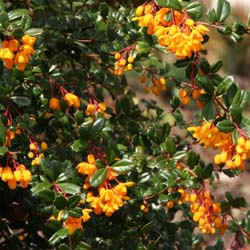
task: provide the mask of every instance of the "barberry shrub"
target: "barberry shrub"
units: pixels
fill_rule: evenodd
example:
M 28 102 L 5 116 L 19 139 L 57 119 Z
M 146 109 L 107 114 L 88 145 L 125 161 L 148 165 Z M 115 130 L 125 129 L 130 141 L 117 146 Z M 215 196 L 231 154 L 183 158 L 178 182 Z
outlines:
M 59 0 L 55 1 L 14 1 L 1 2 L 0 15 L 1 47 L 0 52 L 0 116 L 0 249 L 58 249 L 62 250 L 101 249 L 246 249 L 250 239 L 250 222 L 249 201 L 228 192 L 223 196 L 217 196 L 213 188 L 222 189 L 219 176 L 226 175 L 231 178 L 241 175 L 248 166 L 250 155 L 250 121 L 245 112 L 249 104 L 249 92 L 242 89 L 232 76 L 221 75 L 222 61 L 210 61 L 208 46 L 213 40 L 212 30 L 236 43 L 250 34 L 250 18 L 245 22 L 231 16 L 230 1 L 218 0 L 216 8 L 206 10 L 200 1 L 159 0 L 151 1 L 97 1 L 90 0 L 74 1 Z M 198 147 L 214 150 L 214 155 L 205 160 Z M 145 92 L 138 94 L 137 85 L 143 84 Z M 234 216 L 237 209 L 242 216 Z M 189 111 L 189 119 L 184 115 Z

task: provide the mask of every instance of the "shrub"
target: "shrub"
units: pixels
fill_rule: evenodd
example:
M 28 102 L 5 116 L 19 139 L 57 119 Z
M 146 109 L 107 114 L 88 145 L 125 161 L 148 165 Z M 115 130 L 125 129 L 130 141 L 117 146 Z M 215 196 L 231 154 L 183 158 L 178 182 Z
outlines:
M 250 156 L 249 119 L 244 112 L 249 100 L 249 92 L 238 85 L 232 76 L 221 76 L 222 61 L 210 63 L 207 57 L 206 44 L 212 29 L 238 43 L 244 35 L 249 35 L 250 19 L 247 24 L 234 18 L 232 23 L 228 21 L 230 13 L 230 3 L 225 0 L 219 0 L 215 9 L 204 10 L 203 4 L 197 1 L 160 0 L 137 3 L 133 1 L 35 1 L 12 1 L 1 5 L 0 29 L 2 36 L 1 57 L 0 102 L 1 117 L 0 122 L 0 187 L 1 197 L 0 244 L 2 249 L 200 249 L 223 249 L 223 234 L 231 232 L 233 236 L 230 249 L 245 249 L 249 238 L 249 212 L 244 197 L 235 197 L 227 191 L 222 201 L 214 195 L 213 187 L 220 173 L 232 177 L 241 175 Z M 139 99 L 134 91 L 137 83 L 145 85 L 145 94 L 152 93 L 159 96 L 166 92 L 164 107 L 149 98 Z M 216 150 L 214 158 L 207 161 L 193 148 L 194 144 Z M 196 110 L 191 122 L 185 120 L 183 114 L 189 110 L 183 107 L 189 105 Z M 217 241 L 212 247 L 203 239 L 205 234 L 216 235 Z M 234 218 L 232 210 L 244 208 L 245 213 L 243 219 Z M 128 85 L 128 78 L 136 83 Z

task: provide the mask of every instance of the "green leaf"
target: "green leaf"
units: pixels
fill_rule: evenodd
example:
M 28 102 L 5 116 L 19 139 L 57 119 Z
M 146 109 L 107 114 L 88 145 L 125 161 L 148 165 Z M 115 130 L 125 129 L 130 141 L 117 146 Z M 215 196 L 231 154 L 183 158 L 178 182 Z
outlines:
M 31 188 L 31 192 L 36 194 L 37 193 L 41 192 L 41 191 L 50 189 L 52 185 L 49 181 L 45 179 L 43 182 L 39 183 L 33 187 Z
M 204 58 L 203 57 L 200 61 L 200 68 L 205 75 L 207 75 L 210 71 L 210 65 L 208 61 Z
M 197 154 L 192 151 L 191 150 L 188 154 L 187 161 L 187 163 L 190 168 L 194 168 L 197 164 L 199 160 L 199 158 Z
M 226 92 L 229 88 L 234 82 L 234 80 L 233 76 L 227 76 L 218 86 L 216 92 L 216 96 L 218 96 L 226 93 Z
M 235 95 L 232 101 L 232 104 L 237 105 L 242 108 L 244 108 L 247 103 L 249 102 L 250 96 L 249 92 L 245 90 L 241 90 L 239 88 Z
M 91 137 L 93 138 L 94 137 L 99 133 L 100 133 L 103 128 L 104 128 L 106 121 L 102 116 L 101 118 L 99 118 L 95 121 L 91 127 L 89 132 Z
M 216 125 L 219 129 L 221 131 L 226 133 L 229 132 L 233 131 L 235 128 L 234 124 L 229 120 L 227 119 L 222 121 L 221 121 L 216 124 Z
M 6 138 L 6 130 L 0 118 L 0 145 L 4 145 Z M 3 150 L 4 152 L 4 149 Z
M 8 152 L 8 148 L 4 146 L 0 147 L 0 156 L 6 155 L 4 154 Z M 1 134 L 0 136 L 0 141 L 1 139 Z M 1 131 L 1 127 L 0 130 Z M 0 132 L 0 133 L 1 133 L 2 132 Z
M 68 233 L 68 229 L 67 228 L 63 228 L 59 230 L 55 233 L 49 238 L 49 243 L 52 245 L 54 245 L 60 241 L 67 237 Z
M 235 123 L 240 124 L 242 119 L 242 108 L 237 105 L 232 105 L 230 108 L 230 112 L 232 116 L 234 122 L 237 122 Z
M 75 207 L 69 210 L 69 216 L 75 217 L 76 218 L 80 218 L 82 215 L 82 208 L 80 207 Z
M 1 12 L 0 15 L 0 23 L 3 29 L 7 29 L 9 24 L 9 18 L 7 13 L 5 12 Z
M 155 226 L 154 221 L 151 221 L 145 224 L 145 225 L 140 228 L 140 233 L 143 234 L 150 232 L 154 227 Z
M 223 65 L 223 62 L 222 61 L 218 61 L 213 65 L 212 66 L 210 72 L 213 73 L 215 73 L 220 70 Z
M 70 196 L 70 198 L 68 200 L 68 204 L 69 208 L 77 207 L 75 206 L 78 204 L 82 197 L 79 195 L 72 195 L 74 196 Z
M 52 203 L 54 200 L 55 196 L 55 192 L 51 190 L 45 189 L 41 191 L 36 193 L 35 195 L 39 198 L 44 202 L 48 202 Z
M 220 9 L 218 14 L 218 10 L 217 8 L 217 13 L 219 20 L 219 22 L 224 22 L 229 15 L 231 10 L 230 3 L 227 1 L 221 1 L 223 2 L 221 7 L 220 8 L 222 9 Z
M 93 247 L 92 246 L 85 242 L 80 242 L 75 248 L 75 250 L 89 250 Z
M 202 15 L 203 10 L 203 6 L 200 2 L 196 1 L 191 3 L 186 6 L 186 10 L 189 16 L 193 18 L 195 20 L 199 19 Z
M 162 152 L 166 152 L 171 156 L 173 156 L 176 152 L 176 146 L 174 140 L 171 138 L 166 138 L 166 139 L 162 144 L 161 142 L 160 147 L 162 151 Z
M 60 195 L 57 195 L 55 199 L 54 204 L 57 209 L 61 210 L 66 209 L 64 208 L 68 206 L 68 204 L 67 200 L 64 196 Z
M 118 161 L 111 166 L 112 169 L 118 173 L 123 173 L 129 171 L 133 168 L 134 168 L 134 164 L 132 160 L 128 159 L 123 159 L 119 161 Z
M 90 179 L 90 185 L 95 188 L 102 184 L 105 180 L 107 175 L 107 168 L 102 168 L 98 170 L 94 173 L 94 174 Z
M 26 9 L 15 9 L 17 10 L 13 10 L 9 12 L 8 13 L 9 20 L 12 20 L 10 21 L 17 19 L 17 18 L 21 18 L 23 15 L 29 15 L 29 11 Z
M 17 104 L 18 106 L 22 107 L 29 106 L 31 105 L 31 101 L 28 97 L 20 96 L 12 96 L 11 98 L 13 102 Z
M 43 29 L 41 28 L 32 28 L 27 30 L 26 29 L 25 34 L 32 36 L 37 36 L 42 34 L 43 33 Z
M 183 150 L 184 151 L 178 151 L 174 154 L 173 159 L 174 159 L 178 161 L 185 157 L 186 157 L 187 153 L 187 152 Z
M 71 183 L 66 182 L 62 183 L 57 183 L 58 186 L 67 194 L 79 194 L 81 190 L 81 187 L 77 186 L 78 185 Z
M 207 93 L 208 94 L 211 96 L 213 95 L 214 91 L 214 87 L 212 83 L 208 78 L 209 77 L 203 76 L 199 76 L 197 80 L 198 85 L 200 85 Z
M 207 13 L 208 18 L 209 20 L 212 24 L 216 23 L 218 19 L 217 16 L 217 15 L 214 9 L 209 9 Z
M 208 121 L 214 119 L 217 113 L 216 107 L 215 106 L 212 100 L 209 100 L 209 101 L 205 103 L 202 109 L 202 116 Z
M 71 147 L 72 147 L 72 150 L 76 152 L 82 152 L 86 149 L 88 148 L 88 143 L 85 141 L 81 139 L 77 139 L 79 140 L 75 140 Z
M 52 162 L 45 160 L 47 159 L 42 158 L 41 161 L 41 168 L 45 175 L 50 178 L 50 180 L 54 181 L 58 177 L 61 172 L 62 169 L 60 163 L 56 161 L 50 161 Z
M 136 50 L 138 55 L 141 54 L 146 54 L 150 52 L 151 50 L 151 46 L 147 43 L 142 41 L 138 41 L 136 44 L 135 50 Z
M 186 59 L 181 59 L 177 60 L 174 64 L 176 67 L 183 67 L 187 66 L 190 62 L 190 58 L 184 58 Z
M 250 11 L 247 18 L 247 27 L 250 27 Z

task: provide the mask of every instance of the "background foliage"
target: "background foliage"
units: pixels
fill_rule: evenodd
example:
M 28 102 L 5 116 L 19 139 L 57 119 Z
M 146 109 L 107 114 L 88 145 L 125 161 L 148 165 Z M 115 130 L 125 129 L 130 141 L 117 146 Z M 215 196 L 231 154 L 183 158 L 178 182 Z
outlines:
M 204 51 L 185 58 L 172 58 L 168 63 L 161 54 L 167 50 L 158 44 L 156 37 L 148 34 L 146 28 L 139 27 L 137 22 L 131 20 L 135 15 L 135 9 L 143 1 L 14 1 L 1 3 L 0 28 L 2 41 L 12 38 L 21 39 L 24 34 L 36 37 L 35 52 L 23 72 L 14 67 L 10 70 L 0 63 L 0 109 L 1 113 L 0 132 L 0 161 L 3 168 L 9 164 L 12 169 L 18 164 L 24 164 L 32 174 L 32 180 L 27 188 L 18 187 L 11 191 L 5 181 L 0 182 L 1 201 L 0 240 L 1 249 L 189 249 L 223 249 L 223 236 L 216 232 L 217 240 L 212 247 L 207 244 L 193 219 L 190 203 L 182 202 L 180 189 L 193 193 L 203 190 L 209 190 L 213 200 L 212 188 L 220 172 L 232 177 L 240 174 L 242 170 L 226 168 L 225 164 L 206 163 L 192 147 L 195 142 L 186 127 L 200 125 L 204 121 L 213 121 L 219 131 L 232 134 L 234 145 L 242 132 L 248 139 L 250 119 L 242 112 L 249 102 L 249 92 L 241 89 L 231 76 L 220 76 L 219 71 L 223 62 L 209 62 Z M 154 3 L 175 10 L 185 10 L 191 18 L 198 22 L 206 23 L 209 29 L 214 29 L 235 42 L 240 42 L 243 35 L 249 35 L 249 25 L 235 18 L 229 21 L 230 2 L 219 0 L 216 9 L 205 10 L 202 4 L 195 1 L 159 0 Z M 134 182 L 127 186 L 128 198 L 112 216 L 90 212 L 90 219 L 71 232 L 67 225 L 68 218 L 82 218 L 82 210 L 90 208 L 84 183 L 90 184 L 90 188 L 97 196 L 97 188 L 105 183 L 114 187 L 117 183 Z M 114 75 L 115 53 L 125 48 L 134 58 L 133 69 L 139 84 L 139 78 L 143 75 L 149 80 L 164 78 L 167 84 L 166 108 L 161 108 L 155 101 L 139 100 L 127 82 L 128 74 Z M 222 214 L 227 219 L 228 231 L 233 233 L 231 249 L 243 249 L 249 238 L 250 216 L 247 202 L 241 197 L 234 197 L 227 192 L 221 204 Z M 192 80 L 204 91 L 198 99 L 204 104 L 195 113 L 193 123 L 187 124 L 183 116 L 183 97 L 178 95 L 179 89 L 187 88 L 190 93 Z M 89 178 L 77 171 L 78 164 L 88 161 L 90 153 L 94 155 L 97 171 Z M 70 105 L 64 95 L 68 92 L 80 97 L 80 103 Z M 243 219 L 234 218 L 230 210 L 244 208 L 246 213 Z M 90 115 L 86 112 L 91 103 L 104 108 Z M 50 102 L 53 97 L 59 101 L 60 108 L 51 108 Z M 108 174 L 111 170 L 118 174 L 115 180 Z M 30 157 L 29 152 L 34 152 L 35 157 Z M 208 33 L 203 43 L 208 41 Z

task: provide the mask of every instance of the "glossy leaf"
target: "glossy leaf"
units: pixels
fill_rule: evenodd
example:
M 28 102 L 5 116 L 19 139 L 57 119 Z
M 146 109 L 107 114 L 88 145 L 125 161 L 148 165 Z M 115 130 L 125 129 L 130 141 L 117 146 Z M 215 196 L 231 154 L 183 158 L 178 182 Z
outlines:
M 229 120 L 227 119 L 222 121 L 221 121 L 216 124 L 216 125 L 219 129 L 221 131 L 226 133 L 229 132 L 233 131 L 235 128 L 234 124 Z
M 178 0 L 156 0 L 157 4 L 162 7 L 167 7 L 172 8 L 179 11 L 183 8 L 182 7 Z
M 67 228 L 63 228 L 59 230 L 55 233 L 49 238 L 49 241 L 51 245 L 54 245 L 62 240 L 67 237 L 68 233 L 68 229 Z
M 72 195 L 80 193 L 81 188 L 77 185 L 72 183 L 66 182 L 62 183 L 58 183 L 58 186 L 67 194 L 74 194 Z
M 132 160 L 128 159 L 124 159 L 120 160 L 114 163 L 111 167 L 114 171 L 118 173 L 122 173 L 124 172 L 131 171 L 133 167 L 134 169 L 134 164 Z
M 90 179 L 90 185 L 95 188 L 102 184 L 105 180 L 107 175 L 107 168 L 102 168 L 98 170 L 94 173 L 94 174 Z

